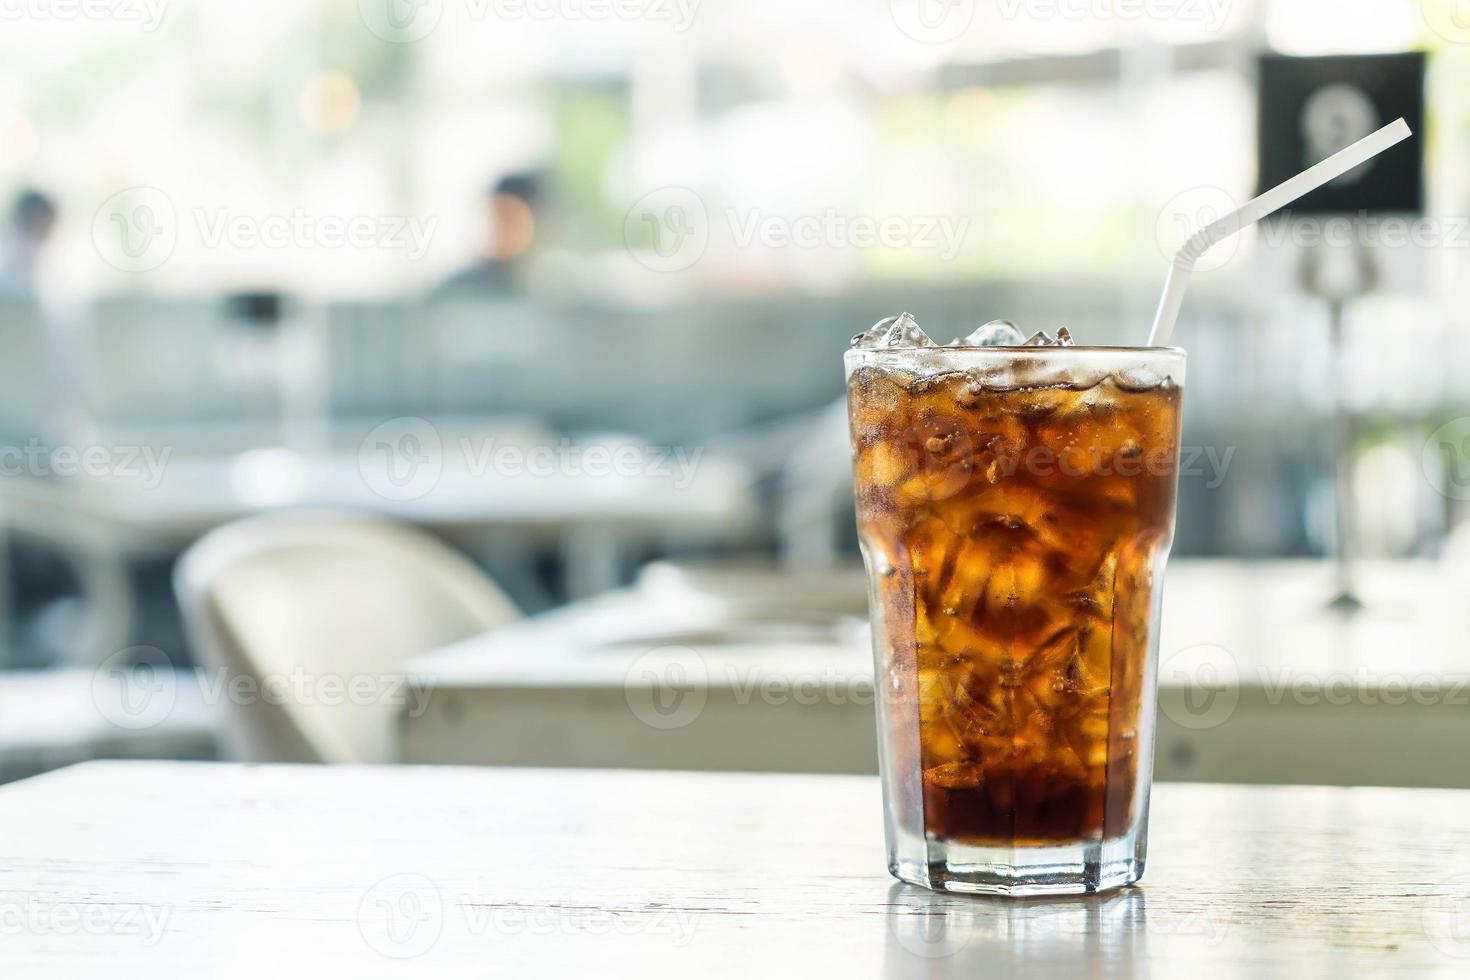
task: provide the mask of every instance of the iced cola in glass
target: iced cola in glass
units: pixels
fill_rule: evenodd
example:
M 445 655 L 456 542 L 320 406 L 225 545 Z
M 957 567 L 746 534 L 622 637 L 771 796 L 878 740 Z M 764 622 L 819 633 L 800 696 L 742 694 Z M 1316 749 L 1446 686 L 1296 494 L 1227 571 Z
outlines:
M 1173 535 L 1184 355 L 1179 349 L 1082 347 L 1040 335 L 1027 342 L 1008 325 L 990 326 L 953 345 L 935 346 L 906 314 L 857 337 L 846 361 L 859 533 L 869 577 L 890 869 L 900 879 L 946 891 L 1011 894 L 1092 892 L 1129 884 L 1143 874 L 1154 721 L 1155 666 L 1161 574 Z

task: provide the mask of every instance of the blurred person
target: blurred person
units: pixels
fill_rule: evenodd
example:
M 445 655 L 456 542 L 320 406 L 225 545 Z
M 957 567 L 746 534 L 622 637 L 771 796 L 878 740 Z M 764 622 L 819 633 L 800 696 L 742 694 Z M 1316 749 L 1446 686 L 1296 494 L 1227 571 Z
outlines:
M 61 392 L 62 327 L 54 309 L 39 296 L 37 274 L 41 256 L 53 234 L 58 219 L 58 208 L 51 198 L 35 188 L 23 188 L 12 200 L 8 224 L 0 234 L 0 443 L 10 445 L 43 435 Z
M 46 193 L 28 187 L 14 197 L 8 225 L 0 236 L 0 443 L 10 463 L 2 477 L 49 480 L 47 459 L 69 417 L 70 406 L 77 403 L 70 387 L 74 357 L 63 318 L 38 295 L 37 267 L 57 225 L 58 206 Z M 78 557 L 25 526 L 23 517 L 0 541 L 0 587 L 4 587 L 3 661 L 0 668 L 43 668 L 75 660 L 87 628 L 84 577 Z M 39 470 L 14 462 L 39 452 Z
M 0 245 L 0 294 L 15 296 L 34 297 L 36 290 L 36 268 L 40 255 L 55 227 L 58 212 L 55 203 L 46 195 L 35 189 L 26 189 L 17 196 L 12 207 L 11 225 Z
M 544 198 L 541 178 L 534 173 L 520 172 L 507 175 L 496 182 L 485 197 L 483 205 L 484 228 L 481 255 L 473 262 L 454 274 L 437 288 L 436 294 L 501 294 L 523 291 L 527 255 L 534 241 Z

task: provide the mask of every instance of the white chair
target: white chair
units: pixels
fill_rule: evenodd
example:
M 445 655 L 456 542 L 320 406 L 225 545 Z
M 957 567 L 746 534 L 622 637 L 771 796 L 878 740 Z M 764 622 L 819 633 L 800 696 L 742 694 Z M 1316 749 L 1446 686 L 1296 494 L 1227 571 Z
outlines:
M 508 623 L 520 615 L 506 597 L 469 561 L 420 531 L 370 518 L 316 512 L 251 518 L 212 532 L 190 549 L 176 568 L 175 584 L 187 631 L 205 670 L 202 680 L 228 707 L 227 735 L 240 758 L 253 761 L 356 763 L 396 761 L 396 717 L 412 703 L 400 667 L 409 657 Z

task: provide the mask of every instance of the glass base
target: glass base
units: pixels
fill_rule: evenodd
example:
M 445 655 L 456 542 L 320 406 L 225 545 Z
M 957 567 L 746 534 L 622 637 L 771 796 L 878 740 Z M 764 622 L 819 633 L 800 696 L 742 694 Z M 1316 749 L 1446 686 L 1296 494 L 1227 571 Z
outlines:
M 900 880 L 940 892 L 1016 896 L 1088 894 L 1109 891 L 1137 882 L 1143 876 L 1145 860 L 1132 839 L 1125 838 L 1114 841 L 1042 846 L 974 846 L 942 841 L 930 841 L 927 848 L 929 862 L 897 860 L 890 863 L 889 871 Z

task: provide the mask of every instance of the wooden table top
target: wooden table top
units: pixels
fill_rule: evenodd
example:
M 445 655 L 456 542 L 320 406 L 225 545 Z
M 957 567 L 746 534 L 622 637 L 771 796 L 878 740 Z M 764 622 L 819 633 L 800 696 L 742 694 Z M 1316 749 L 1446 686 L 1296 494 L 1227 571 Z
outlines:
M 361 976 L 835 977 L 1182 976 L 1464 975 L 1470 961 L 1470 794 L 1462 791 L 1165 785 L 1156 787 L 1149 868 L 1141 886 L 1104 896 L 1020 901 L 939 896 L 891 880 L 884 868 L 878 781 L 870 777 L 500 769 L 248 767 L 212 763 L 90 763 L 0 789 L 0 974 L 8 977 Z

